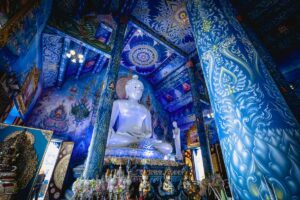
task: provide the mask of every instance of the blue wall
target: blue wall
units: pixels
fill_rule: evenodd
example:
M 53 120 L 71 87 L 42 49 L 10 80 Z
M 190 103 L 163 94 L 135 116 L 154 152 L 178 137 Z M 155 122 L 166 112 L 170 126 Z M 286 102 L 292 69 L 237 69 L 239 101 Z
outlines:
M 17 77 L 19 85 L 22 86 L 25 79 L 32 67 L 36 65 L 41 70 L 41 33 L 45 27 L 46 23 L 51 11 L 52 4 L 52 0 L 42 0 L 39 6 L 31 11 L 29 15 L 25 16 L 23 21 L 20 26 L 21 28 L 16 30 L 12 35 L 7 44 L 4 48 L 0 49 L 0 69 L 7 71 L 10 73 L 15 73 Z M 38 88 L 34 97 L 32 100 L 28 109 L 29 113 L 35 103 L 38 96 L 39 96 L 41 89 L 41 79 L 40 79 Z M 26 115 L 22 117 L 26 118 Z

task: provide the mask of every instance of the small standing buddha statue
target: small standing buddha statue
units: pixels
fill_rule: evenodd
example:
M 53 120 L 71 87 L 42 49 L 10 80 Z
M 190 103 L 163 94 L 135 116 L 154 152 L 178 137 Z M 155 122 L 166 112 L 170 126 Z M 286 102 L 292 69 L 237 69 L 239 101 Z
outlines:
M 167 169 L 169 170 L 166 170 L 164 178 L 163 187 L 162 186 L 163 191 L 167 193 L 169 195 L 171 195 L 175 193 L 175 188 L 171 180 L 172 173 L 171 170 Z
M 139 186 L 139 192 L 141 197 L 147 197 L 149 195 L 151 188 L 151 186 L 149 180 L 148 172 L 145 170 L 143 170 L 142 176 L 142 180 Z

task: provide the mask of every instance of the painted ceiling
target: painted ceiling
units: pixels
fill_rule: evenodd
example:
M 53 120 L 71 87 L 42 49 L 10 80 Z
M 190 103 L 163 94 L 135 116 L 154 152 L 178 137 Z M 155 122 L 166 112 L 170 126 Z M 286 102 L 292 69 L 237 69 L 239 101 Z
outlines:
M 137 4 L 133 11 L 132 15 L 141 22 L 152 29 L 171 43 L 183 50 L 184 52 L 189 54 L 195 50 L 194 37 L 193 39 L 192 30 L 188 18 L 185 5 L 185 1 L 181 0 L 139 0 Z

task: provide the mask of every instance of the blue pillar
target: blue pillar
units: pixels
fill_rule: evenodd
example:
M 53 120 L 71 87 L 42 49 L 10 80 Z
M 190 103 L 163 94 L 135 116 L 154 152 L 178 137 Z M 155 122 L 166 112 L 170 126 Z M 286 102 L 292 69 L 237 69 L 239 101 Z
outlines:
M 83 54 L 83 59 L 85 60 L 81 63 L 79 65 L 76 76 L 75 78 L 78 79 L 84 66 L 87 55 L 89 51 L 88 47 L 87 49 L 86 47 Z
M 269 73 L 264 63 L 238 22 L 226 16 L 226 8 L 222 7 L 222 0 L 188 0 L 187 7 L 190 21 L 193 31 L 198 52 L 209 94 L 214 114 L 227 172 L 231 188 L 235 200 L 277 199 L 300 199 L 300 194 L 300 129 L 298 124 Z
M 263 62 L 280 91 L 292 112 L 298 121 L 300 121 L 300 100 L 297 96 L 295 92 L 290 88 L 289 83 L 285 79 L 279 70 L 277 65 L 273 59 L 269 51 L 265 47 L 254 32 L 249 25 L 245 24 L 241 18 L 241 24 L 237 20 L 237 11 L 233 7 L 229 1 L 230 0 L 225 0 L 220 2 L 223 9 L 224 13 L 229 20 L 229 21 L 234 27 L 234 23 L 235 24 L 241 28 L 236 29 L 243 34 L 247 34 L 249 38 L 255 49 L 260 56 L 262 62 Z
M 300 121 L 300 100 L 292 89 L 291 89 L 289 84 L 285 79 L 279 70 L 277 65 L 270 54 L 268 50 L 264 47 L 262 43 L 252 29 L 246 25 L 242 23 L 241 23 L 247 34 L 253 45 L 259 54 L 261 56 L 262 60 L 266 66 L 277 86 L 280 90 L 289 107 L 298 121 L 299 123 Z
M 211 160 L 210 147 L 209 142 L 207 138 L 208 137 L 206 133 L 204 125 L 202 108 L 201 101 L 201 96 L 197 88 L 197 85 L 200 84 L 198 79 L 195 76 L 195 67 L 192 62 L 193 61 L 188 61 L 185 66 L 187 67 L 188 72 L 191 86 L 191 90 L 193 98 L 193 111 L 195 115 L 196 119 L 195 123 L 196 123 L 197 130 L 199 138 L 202 157 L 205 176 L 207 177 L 213 173 L 213 169 Z
M 69 48 L 70 44 L 70 39 L 68 38 L 66 38 L 64 39 L 63 52 L 60 63 L 58 76 L 57 85 L 58 87 L 62 87 L 64 79 L 66 69 L 67 65 L 68 59 L 66 56 L 66 54 Z
M 109 66 L 105 75 L 105 83 L 104 90 L 102 91 L 98 109 L 97 114 L 97 118 L 94 126 L 93 133 L 90 146 L 89 147 L 88 156 L 86 161 L 85 168 L 83 174 L 83 178 L 87 179 L 91 179 L 95 178 L 100 175 L 102 170 L 104 159 L 106 146 L 109 128 L 109 124 L 110 120 L 112 107 L 114 99 L 115 89 L 117 79 L 119 70 L 121 55 L 123 48 L 125 34 L 127 23 L 122 22 L 117 26 L 116 34 L 112 51 L 111 56 L 112 60 L 110 62 Z

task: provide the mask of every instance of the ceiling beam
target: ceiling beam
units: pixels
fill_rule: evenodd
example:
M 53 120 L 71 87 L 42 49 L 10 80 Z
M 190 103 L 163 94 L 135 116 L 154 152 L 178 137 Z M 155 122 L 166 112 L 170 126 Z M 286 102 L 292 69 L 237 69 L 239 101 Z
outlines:
M 76 38 L 75 37 L 77 36 L 72 36 L 63 32 L 63 31 L 58 29 L 58 28 L 47 25 L 47 29 L 48 28 L 52 31 L 53 31 L 57 34 L 63 37 L 67 37 L 68 38 L 76 43 L 80 44 L 85 47 L 95 52 L 105 56 L 105 57 L 110 58 L 111 58 L 111 49 L 108 45 L 104 44 L 103 45 L 104 48 L 101 48 L 92 44 L 87 41 L 83 41 Z
M 189 56 L 183 51 L 179 48 L 168 41 L 162 36 L 157 33 L 147 26 L 138 20 L 133 16 L 130 16 L 130 20 L 133 26 L 142 30 L 148 33 L 154 37 L 157 40 L 164 45 L 178 53 L 180 55 L 184 57 L 185 57 Z

